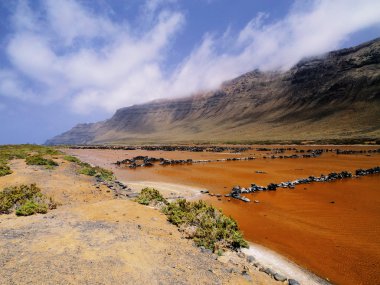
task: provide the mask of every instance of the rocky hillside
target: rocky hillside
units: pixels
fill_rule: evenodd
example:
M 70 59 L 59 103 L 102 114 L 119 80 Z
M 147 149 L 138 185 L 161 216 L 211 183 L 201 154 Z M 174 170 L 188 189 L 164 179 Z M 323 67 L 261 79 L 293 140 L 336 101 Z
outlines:
M 87 144 L 110 143 L 195 142 L 245 142 L 254 141 L 258 142 L 280 140 L 315 140 L 365 138 L 380 138 L 380 38 L 374 40 L 355 47 L 335 51 L 324 55 L 303 60 L 286 72 L 268 72 L 252 71 L 223 84 L 218 90 L 176 100 L 162 100 L 120 109 L 108 120 L 92 124 L 81 124 L 66 132 L 47 141 L 48 144 Z

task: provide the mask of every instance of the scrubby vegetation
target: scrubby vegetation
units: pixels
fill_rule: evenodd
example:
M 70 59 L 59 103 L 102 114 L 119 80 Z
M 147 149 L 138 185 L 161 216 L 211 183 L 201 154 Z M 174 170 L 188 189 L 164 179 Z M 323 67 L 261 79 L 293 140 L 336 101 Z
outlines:
M 3 176 L 7 175 L 12 173 L 12 172 L 9 166 L 4 163 L 0 162 L 0 177 Z
M 78 173 L 90 176 L 95 176 L 99 178 L 104 181 L 109 181 L 114 179 L 115 178 L 112 171 L 96 166 L 92 166 L 89 164 L 81 161 L 77 158 L 76 157 L 67 155 L 68 156 L 64 156 L 64 159 L 68 161 L 76 163 L 80 168 L 79 167 Z
M 139 203 L 145 205 L 155 205 L 160 204 L 165 206 L 161 209 L 167 217 L 169 222 L 179 227 L 182 232 L 189 238 L 192 238 L 197 246 L 203 246 L 215 252 L 220 253 L 224 249 L 231 249 L 235 250 L 244 247 L 249 247 L 238 228 L 236 221 L 232 218 L 225 215 L 219 210 L 203 201 L 189 202 L 183 199 L 170 203 L 162 196 L 158 190 L 151 188 L 144 188 L 136 200 Z
M 28 200 L 25 204 L 21 205 L 16 211 L 16 215 L 21 216 L 27 216 L 32 215 L 36 213 L 40 213 L 43 214 L 47 213 L 48 209 L 47 205 L 43 204 L 40 204 L 30 200 Z
M 168 201 L 163 197 L 159 191 L 153 188 L 146 188 L 142 189 L 136 201 L 141 204 L 146 205 L 162 203 L 166 205 L 168 204 Z
M 0 147 L 0 176 L 4 176 L 13 173 L 8 165 L 9 160 L 16 159 L 26 159 L 31 156 L 33 157 L 36 156 L 43 158 L 43 156 L 48 155 L 57 155 L 61 153 L 58 150 L 48 147 L 36 145 L 4 145 Z M 42 164 L 52 168 L 51 162 L 48 162 L 48 164 Z
M 184 199 L 180 199 L 175 202 L 171 203 L 162 210 L 167 216 L 170 222 L 178 226 L 187 234 L 189 238 L 193 238 L 195 242 L 198 246 L 203 246 L 217 252 L 222 249 L 228 248 L 231 249 L 237 249 L 243 247 L 249 247 L 238 228 L 237 222 L 233 218 L 225 216 L 221 211 L 203 201 L 189 202 Z
M 99 178 L 104 181 L 109 181 L 114 179 L 114 176 L 112 171 L 96 166 L 91 166 L 90 164 L 82 162 L 79 163 L 80 167 L 79 173 L 82 174 L 90 176 L 95 176 Z
M 4 146 L 0 146 L 0 161 L 8 161 L 12 159 L 25 159 L 27 156 L 32 155 L 38 155 L 42 156 L 47 155 L 57 155 L 62 153 L 53 148 L 37 145 L 2 145 Z
M 24 185 L 9 187 L 0 192 L 0 214 L 8 214 L 15 210 L 17 215 L 25 216 L 30 215 L 37 213 L 46 213 L 50 209 L 55 209 L 57 205 L 52 199 L 42 194 L 40 189 L 34 184 L 29 185 Z
M 48 159 L 44 158 L 40 155 L 34 155 L 30 156 L 27 156 L 25 160 L 27 165 L 41 165 L 45 166 L 50 167 L 58 166 L 58 163 L 57 163 L 51 159 Z
M 64 159 L 67 161 L 76 163 L 80 163 L 81 161 L 77 158 L 73 156 L 67 155 L 63 157 L 65 158 Z

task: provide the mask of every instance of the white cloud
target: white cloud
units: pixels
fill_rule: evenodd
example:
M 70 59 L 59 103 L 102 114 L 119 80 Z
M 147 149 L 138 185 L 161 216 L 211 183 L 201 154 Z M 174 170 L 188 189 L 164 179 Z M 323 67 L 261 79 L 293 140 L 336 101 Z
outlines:
M 219 37 L 206 33 L 204 37 L 188 56 L 178 63 L 173 71 L 166 71 L 166 64 L 170 59 L 170 52 L 171 43 L 185 24 L 184 14 L 167 6 L 176 2 L 175 0 L 148 0 L 143 7 L 144 16 L 150 15 L 149 21 L 140 27 L 133 27 L 127 22 L 115 22 L 108 17 L 95 12 L 73 0 L 63 1 L 44 0 L 45 17 L 34 11 L 23 0 L 19 5 L 13 17 L 14 33 L 7 44 L 6 51 L 12 66 L 9 70 L 0 70 L 0 94 L 20 99 L 47 104 L 55 100 L 64 100 L 69 102 L 75 111 L 85 113 L 99 108 L 112 112 L 118 108 L 159 98 L 170 98 L 187 95 L 202 90 L 216 88 L 224 81 L 256 68 L 265 70 L 276 69 L 288 69 L 303 57 L 324 53 L 339 46 L 354 32 L 376 25 L 380 25 L 380 1 L 326 0 L 314 1 L 302 6 L 302 2 L 297 2 L 285 18 L 268 24 L 271 15 L 260 13 L 241 30 L 236 33 L 229 28 Z
M 119 32 L 118 28 L 108 19 L 102 16 L 96 15 L 73 0 L 58 1 L 56 0 L 45 0 L 48 21 L 52 30 L 62 40 L 65 45 L 71 45 L 75 39 L 81 38 L 81 40 L 97 38 L 108 38 Z

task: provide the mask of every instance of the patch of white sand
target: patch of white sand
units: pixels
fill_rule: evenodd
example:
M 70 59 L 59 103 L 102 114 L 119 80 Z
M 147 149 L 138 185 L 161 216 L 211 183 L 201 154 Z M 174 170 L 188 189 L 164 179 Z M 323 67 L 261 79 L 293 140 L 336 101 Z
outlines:
M 179 184 L 169 183 L 150 181 L 134 181 L 132 182 L 126 182 L 124 183 L 135 192 L 140 192 L 144 188 L 149 187 L 154 188 L 160 192 L 161 192 L 163 196 L 167 198 L 174 197 L 183 197 L 187 199 L 193 199 L 201 195 L 200 190 L 207 190 L 201 188 Z
M 243 252 L 247 255 L 252 255 L 263 267 L 267 267 L 280 274 L 285 276 L 290 279 L 296 279 L 300 284 L 315 285 L 326 285 L 330 284 L 330 283 L 305 269 L 277 253 L 263 246 L 257 244 L 249 243 L 250 249 L 243 249 Z

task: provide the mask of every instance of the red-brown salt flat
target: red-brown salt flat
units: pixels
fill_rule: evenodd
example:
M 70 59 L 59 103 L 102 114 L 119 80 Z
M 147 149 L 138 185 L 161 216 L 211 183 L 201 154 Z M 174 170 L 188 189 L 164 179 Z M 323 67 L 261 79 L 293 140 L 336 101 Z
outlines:
M 248 203 L 223 197 L 220 201 L 216 198 L 206 195 L 202 197 L 236 219 L 248 240 L 267 247 L 283 255 L 303 267 L 336 284 L 380 284 L 380 185 L 380 175 L 376 175 L 334 182 L 299 185 L 294 189 L 279 189 L 274 192 L 263 192 L 245 195 L 252 201 L 259 199 L 259 203 Z M 279 182 L 345 170 L 352 171 L 359 168 L 368 168 L 380 165 L 380 154 L 340 155 L 325 152 L 321 157 L 315 158 L 281 159 L 262 159 L 267 152 L 248 151 L 241 154 L 199 153 L 187 152 L 95 150 L 66 150 L 70 153 L 77 155 L 82 159 L 94 164 L 113 169 L 119 179 L 125 181 L 143 181 L 173 183 L 208 189 L 211 193 L 227 194 L 234 185 L 248 186 L 252 183 L 266 185 L 271 182 Z M 258 159 L 251 161 L 218 162 L 189 165 L 165 166 L 155 166 L 151 168 L 140 168 L 133 170 L 126 168 L 119 168 L 110 163 L 138 155 L 144 155 L 174 159 L 210 159 L 253 155 Z M 369 149 L 364 146 L 346 146 L 341 149 Z M 323 148 L 338 148 L 334 145 Z M 264 171 L 264 175 L 255 171 Z M 318 146 L 305 148 L 322 148 Z

